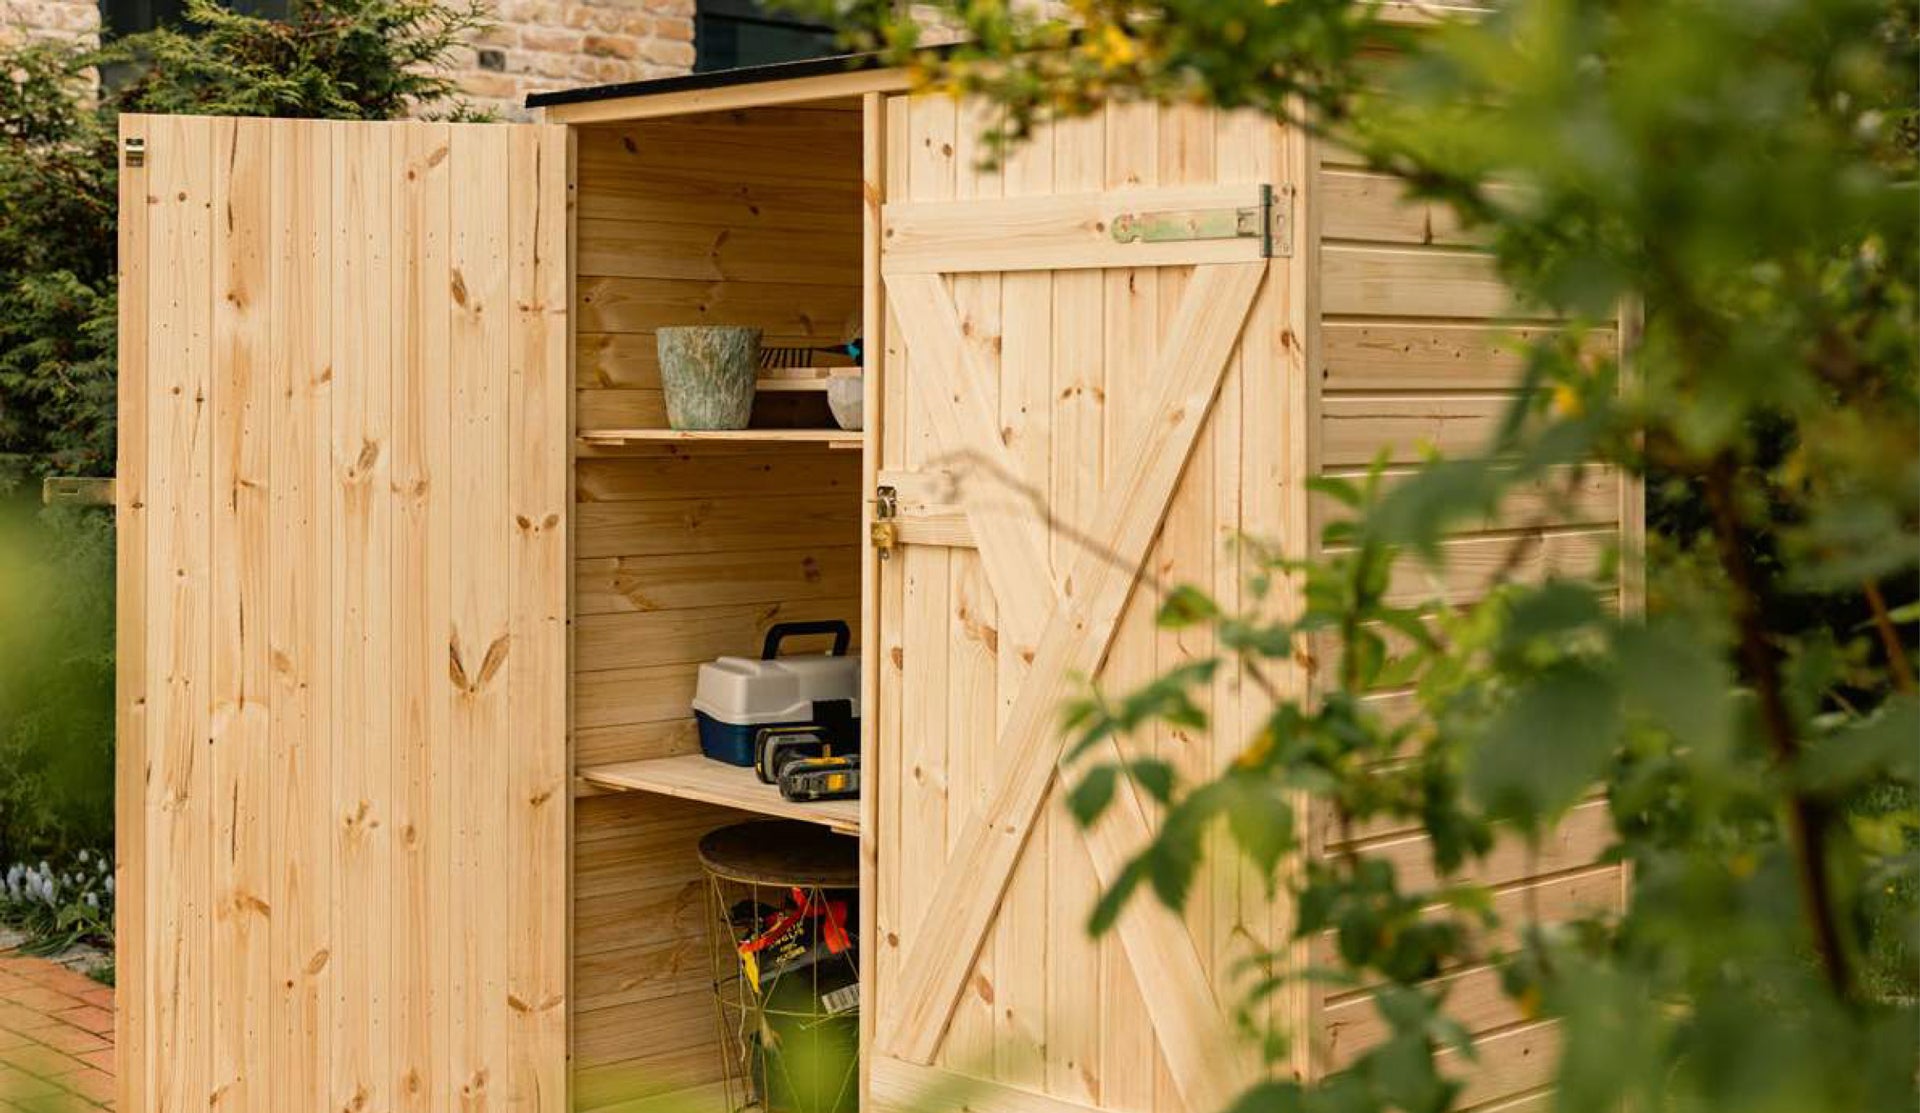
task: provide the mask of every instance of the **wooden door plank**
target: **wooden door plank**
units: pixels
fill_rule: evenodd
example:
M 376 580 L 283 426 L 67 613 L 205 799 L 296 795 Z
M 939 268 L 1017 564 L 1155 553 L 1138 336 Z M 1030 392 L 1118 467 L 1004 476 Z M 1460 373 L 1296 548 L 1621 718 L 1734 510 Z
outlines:
M 451 815 L 449 754 L 450 706 L 444 690 L 443 642 L 451 620 L 448 575 L 453 542 L 450 461 L 449 313 L 450 131 L 444 123 L 413 123 L 394 130 L 394 163 L 399 175 L 399 203 L 394 207 L 394 305 L 399 308 L 394 327 L 394 649 L 397 669 L 393 708 L 396 823 L 404 834 L 395 849 L 397 917 L 393 927 L 398 996 L 394 1050 L 395 1108 L 411 1113 L 444 1113 L 452 1107 L 448 1039 L 451 971 L 448 946 L 456 921 L 449 876 Z
M 214 955 L 211 1013 L 214 1022 L 212 1084 L 237 1110 L 270 1104 L 267 1035 L 257 1024 L 272 994 L 269 960 L 270 863 L 266 821 L 270 812 L 268 698 L 271 668 L 269 514 L 271 423 L 267 361 L 271 323 L 268 261 L 270 140 L 267 120 L 247 119 L 214 122 L 213 211 L 224 216 L 213 224 L 212 412 L 213 442 L 211 733 L 212 799 L 217 803 L 211 842 L 214 898 L 211 940 Z
M 344 127 L 333 130 L 333 335 L 335 399 L 332 409 L 331 562 L 336 581 L 330 610 L 334 687 L 332 796 L 336 863 L 333 1100 L 340 1109 L 359 1104 L 383 1106 L 392 1099 L 392 942 L 370 909 L 388 906 L 392 891 L 393 810 L 391 705 L 392 651 L 392 338 L 392 151 L 386 128 Z
M 508 1108 L 523 1113 L 563 1113 L 567 1108 L 567 879 L 565 869 L 570 818 L 566 745 L 569 417 L 570 205 L 570 133 L 564 127 L 516 128 L 510 135 L 507 217 L 510 230 L 509 310 L 509 538 L 509 737 L 511 743 L 507 798 L 509 906 L 505 984 L 509 1023 Z
M 1105 275 L 1093 269 L 1054 270 L 1048 368 L 1050 445 L 1046 507 L 1050 520 L 1048 560 L 1056 581 L 1072 573 L 1099 512 L 1103 478 L 1121 471 L 1104 472 L 1104 410 L 1117 387 L 1106 361 L 1109 339 L 1104 314 Z M 1026 866 L 1043 871 L 1049 913 L 1046 924 L 1046 1007 L 1042 1030 L 1046 1061 L 1045 1084 L 1049 1094 L 1095 1103 L 1100 1095 L 1099 1017 L 1101 1010 L 1098 947 L 1089 942 L 1079 910 L 1092 908 L 1100 896 L 1098 875 L 1057 780 L 1041 806 Z M 1053 124 L 1053 187 L 1060 191 L 1100 191 L 1104 189 L 1107 139 L 1104 112 Z M 1092 236 L 1113 244 L 1100 228 L 1092 228 Z
M 1103 410 L 1103 471 L 1115 475 L 1136 445 L 1150 415 L 1145 412 L 1161 328 L 1161 268 L 1143 267 L 1104 272 L 1106 403 Z M 1099 940 L 1080 944 L 1096 948 L 1100 964 L 1100 1099 L 1110 1109 L 1153 1110 L 1157 1077 L 1165 1070 L 1143 998 L 1123 943 L 1110 933 Z M 1109 105 L 1106 111 L 1105 185 L 1113 189 L 1159 184 L 1162 136 L 1160 106 L 1147 102 Z M 1156 594 L 1136 590 L 1123 611 L 1099 682 L 1110 691 L 1132 691 L 1155 677 Z M 1153 756 L 1153 732 L 1143 731 L 1122 743 L 1136 756 Z M 1068 918 L 1072 928 L 1084 930 L 1084 916 Z
M 150 849 L 143 866 L 164 882 L 150 887 L 146 947 L 152 959 L 145 988 L 152 1024 L 146 1047 L 151 1109 L 198 1109 L 209 1097 L 210 837 L 214 814 L 204 740 L 209 733 L 211 441 L 210 341 L 213 132 L 206 119 L 155 117 L 149 123 L 150 260 L 156 263 L 146 346 L 152 385 L 147 465 L 154 518 L 146 570 L 149 622 L 145 630 L 147 667 L 157 684 L 150 697 L 149 770 L 145 809 Z
M 149 673 L 145 635 L 151 621 L 147 590 L 149 522 L 148 452 L 152 383 L 148 357 L 150 287 L 155 275 L 149 255 L 150 208 L 148 176 L 127 167 L 118 178 L 118 272 L 116 504 L 116 572 L 115 933 L 116 976 L 120 986 L 115 1013 L 115 1042 L 118 1058 L 116 1108 L 148 1109 L 147 1047 L 150 1011 L 147 991 L 150 953 L 146 928 L 148 914 L 146 785 L 149 760 Z M 133 139 L 149 144 L 150 118 L 128 114 L 119 117 L 122 149 Z
M 1045 1044 L 1049 986 L 1044 975 L 1053 919 L 1059 914 L 1048 897 L 1046 863 L 1033 859 L 1017 866 L 1003 895 L 989 946 L 975 970 L 991 980 L 972 982 L 975 996 L 990 996 L 993 1010 L 993 1076 L 1002 1083 L 1035 1088 L 1045 1085 L 1047 1052 Z M 999 428 L 1021 482 L 1036 490 L 1048 491 L 1051 476 L 1053 387 L 1050 374 L 1039 371 L 1051 365 L 1054 274 L 1048 271 L 1008 272 L 1001 277 L 1001 363 Z M 1055 190 L 1056 128 L 1044 128 L 1009 152 L 1002 174 L 1002 193 L 1009 197 L 1043 195 Z M 999 630 L 996 739 L 1004 733 L 1019 692 L 1029 674 L 1036 643 L 1003 625 Z M 997 777 L 1008 759 L 1004 751 L 996 751 L 991 759 Z
M 508 629 L 510 509 L 508 485 L 509 316 L 506 221 L 509 175 L 508 136 L 494 128 L 453 126 L 450 171 L 453 205 L 450 242 L 451 290 L 453 538 L 451 573 L 452 639 L 447 673 L 452 709 L 453 901 L 468 925 L 494 925 L 496 930 L 462 930 L 453 937 L 451 1081 L 465 1110 L 493 1112 L 507 1108 L 509 1032 L 505 1013 L 507 938 L 510 897 L 500 878 L 508 854 L 508 678 L 503 674 L 511 649 Z
M 1052 719 L 1077 680 L 1097 669 L 1210 405 L 1265 266 L 1255 263 L 1201 269 L 1162 349 L 1157 422 L 1122 478 L 1108 486 L 1086 556 L 1082 556 L 1043 637 L 998 748 L 1006 761 L 988 807 L 949 860 L 939 891 L 963 886 L 976 897 L 923 930 L 905 964 L 896 1012 L 884 1023 L 886 1052 L 922 1064 L 931 1059 L 1017 859 L 1033 828 L 1066 740 L 1053 736 Z M 1191 1105 L 1225 1104 L 1244 1073 L 1222 1057 L 1234 1054 L 1223 1016 L 1203 975 L 1188 933 L 1137 914 L 1123 922 L 1122 934 L 1183 1095 Z M 1126 808 L 1140 815 L 1138 802 L 1122 801 L 1121 822 L 1108 838 L 1088 841 L 1103 877 L 1113 877 L 1136 839 Z M 1157 999 L 1148 984 L 1168 992 Z
M 332 131 L 339 125 L 310 121 L 273 122 L 271 299 L 267 311 L 272 320 L 272 562 L 270 611 L 276 672 L 272 698 L 273 790 L 277 799 L 269 834 L 275 865 L 270 904 L 277 911 L 269 956 L 275 984 L 270 1043 L 273 1058 L 272 1103 L 275 1109 L 327 1107 L 333 1030 L 332 906 L 331 729 L 333 676 L 328 619 L 332 592 L 329 452 L 332 396 Z

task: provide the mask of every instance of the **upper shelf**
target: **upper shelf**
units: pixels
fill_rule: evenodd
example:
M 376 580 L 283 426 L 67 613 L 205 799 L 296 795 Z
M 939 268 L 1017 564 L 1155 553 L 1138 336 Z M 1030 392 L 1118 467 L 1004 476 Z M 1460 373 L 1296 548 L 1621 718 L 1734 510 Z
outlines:
M 865 440 L 862 431 L 815 428 L 784 429 L 780 428 L 754 428 L 738 430 L 677 430 L 660 428 L 631 429 L 580 430 L 580 442 L 595 447 L 614 447 L 627 444 L 673 442 L 719 442 L 785 444 L 821 444 L 831 449 L 859 449 Z
M 829 380 L 836 378 L 850 378 L 862 374 L 862 368 L 857 366 L 840 367 L 815 367 L 765 368 L 759 369 L 756 390 L 761 393 L 775 392 L 826 391 Z
M 857 835 L 860 829 L 859 800 L 841 800 L 799 804 L 785 799 L 774 786 L 761 783 L 753 770 L 729 765 L 695 753 L 630 762 L 584 767 L 579 772 L 579 779 L 592 788 L 607 791 L 645 791 L 725 806 L 755 813 L 822 824 L 837 832 Z

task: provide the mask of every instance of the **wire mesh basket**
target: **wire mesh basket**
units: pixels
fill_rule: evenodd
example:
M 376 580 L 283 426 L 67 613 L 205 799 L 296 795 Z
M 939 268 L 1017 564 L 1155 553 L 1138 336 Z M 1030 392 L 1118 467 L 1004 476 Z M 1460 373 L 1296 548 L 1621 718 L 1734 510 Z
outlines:
M 709 933 L 726 1099 L 731 1113 L 855 1113 L 858 1107 L 858 870 L 856 842 L 812 824 L 782 820 L 745 823 L 717 829 L 702 839 L 698 853 L 708 876 Z

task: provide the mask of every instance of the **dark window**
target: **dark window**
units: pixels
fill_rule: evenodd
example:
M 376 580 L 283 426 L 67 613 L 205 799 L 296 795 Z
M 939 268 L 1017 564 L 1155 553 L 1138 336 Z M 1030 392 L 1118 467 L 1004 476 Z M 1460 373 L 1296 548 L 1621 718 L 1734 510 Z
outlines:
M 842 52 L 832 27 L 808 21 L 786 10 L 769 9 L 758 0 L 697 0 L 695 27 L 695 72 L 707 72 L 748 66 L 829 56 Z
M 101 14 L 106 26 L 106 35 L 108 39 L 149 30 L 162 26 L 182 26 L 186 0 L 100 0 Z M 290 13 L 292 0 L 225 0 L 225 6 L 235 11 L 275 19 L 285 19 Z

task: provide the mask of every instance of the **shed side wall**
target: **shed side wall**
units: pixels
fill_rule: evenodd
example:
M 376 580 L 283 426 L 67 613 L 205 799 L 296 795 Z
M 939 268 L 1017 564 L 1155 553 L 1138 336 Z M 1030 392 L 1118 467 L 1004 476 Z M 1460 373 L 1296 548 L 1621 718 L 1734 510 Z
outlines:
M 1366 172 L 1348 152 L 1321 146 L 1316 157 L 1319 323 L 1313 366 L 1313 471 L 1357 477 L 1384 452 L 1388 480 L 1407 471 L 1430 447 L 1461 458 L 1480 452 L 1515 397 L 1523 366 L 1511 341 L 1546 334 L 1560 323 L 1515 314 L 1491 258 L 1441 205 L 1407 200 L 1397 179 Z M 1625 525 L 1638 543 L 1637 487 L 1597 470 L 1573 483 L 1568 508 L 1551 507 L 1544 489 L 1519 489 L 1492 520 L 1474 525 L 1447 543 L 1446 572 L 1437 575 L 1406 567 L 1390 589 L 1403 602 L 1437 597 L 1461 606 L 1482 598 L 1500 577 L 1602 576 Z M 1595 863 L 1611 832 L 1602 801 L 1579 806 L 1532 858 L 1519 847 L 1499 847 L 1478 873 L 1495 888 L 1497 908 L 1518 918 L 1535 908 L 1546 921 L 1619 906 L 1623 889 L 1620 868 Z M 1468 1071 L 1463 1109 L 1522 1099 L 1512 1110 L 1546 1105 L 1555 1061 L 1553 1028 L 1526 1022 L 1502 994 L 1494 971 L 1480 966 L 1448 973 L 1449 1011 L 1475 1035 L 1480 1062 Z M 1385 1033 L 1364 990 L 1315 998 L 1312 1026 L 1318 1035 L 1308 1068 L 1316 1075 L 1338 1070 Z M 1425 868 L 1427 843 L 1412 826 L 1378 825 L 1352 834 L 1361 847 L 1417 872 Z M 1389 691 L 1372 698 L 1387 715 L 1413 713 L 1409 694 Z M 1314 544 L 1338 505 L 1316 498 L 1309 508 Z M 1318 852 L 1336 852 L 1325 814 L 1310 818 Z M 1619 330 L 1600 330 L 1589 341 L 1595 352 L 1613 352 Z M 1331 959 L 1331 949 L 1319 942 L 1314 955 Z

